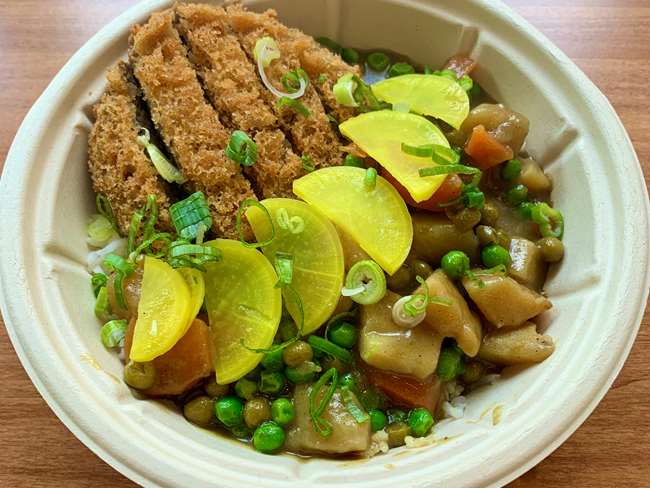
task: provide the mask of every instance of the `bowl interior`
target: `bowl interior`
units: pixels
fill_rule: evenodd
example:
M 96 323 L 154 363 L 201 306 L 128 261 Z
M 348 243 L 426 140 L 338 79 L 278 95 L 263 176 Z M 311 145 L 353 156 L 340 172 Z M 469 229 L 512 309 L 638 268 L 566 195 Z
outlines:
M 76 435 L 117 468 L 138 481 L 166 486 L 182 480 L 195 487 L 222 483 L 226 486 L 274 486 L 301 479 L 301 485 L 366 483 L 381 487 L 400 482 L 419 484 L 489 485 L 505 482 L 546 455 L 585 419 L 618 372 L 634 337 L 647 283 L 647 202 L 642 185 L 629 184 L 630 174 L 639 175 L 638 164 L 623 128 L 604 98 L 565 57 L 501 5 L 486 1 L 314 0 L 307 2 L 284 0 L 250 2 L 251 9 L 276 8 L 284 22 L 316 36 L 323 34 L 358 48 L 385 48 L 408 55 L 421 64 L 438 66 L 456 52 L 468 52 L 480 62 L 475 78 L 496 99 L 531 119 L 527 148 L 554 180 L 553 200 L 566 216 L 566 256 L 561 265 L 552 269 L 545 289 L 555 306 L 539 322 L 556 341 L 557 351 L 541 365 L 507 372 L 499 383 L 471 394 L 465 419 L 443 422 L 435 428 L 435 446 L 419 449 L 399 449 L 366 461 L 306 460 L 291 456 L 270 457 L 192 426 L 172 409 L 158 402 L 141 401 L 120 381 L 122 366 L 117 356 L 102 347 L 86 267 L 85 225 L 95 206 L 86 165 L 91 108 L 103 92 L 105 71 L 127 52 L 128 25 L 144 19 L 149 11 L 169 4 L 163 0 L 143 2 L 104 30 L 71 61 L 34 109 L 18 137 L 27 146 L 12 150 L 8 161 L 12 168 L 2 181 L 16 181 L 11 209 L 6 205 L 3 215 L 12 214 L 22 238 L 13 247 L 18 274 L 3 263 L 2 281 L 7 297 L 15 286 L 25 287 L 4 309 L 19 354 L 42 394 Z M 616 251 L 622 242 L 631 252 L 623 258 Z

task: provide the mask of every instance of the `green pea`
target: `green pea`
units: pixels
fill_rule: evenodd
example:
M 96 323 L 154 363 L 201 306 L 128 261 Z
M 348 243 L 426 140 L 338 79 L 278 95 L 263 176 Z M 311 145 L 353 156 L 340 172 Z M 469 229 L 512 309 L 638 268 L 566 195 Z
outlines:
M 339 322 L 331 326 L 328 332 L 328 339 L 332 342 L 342 347 L 349 349 L 353 347 L 356 343 L 358 334 L 357 327 L 347 322 Z
M 521 163 L 518 159 L 514 159 L 506 162 L 502 167 L 500 172 L 501 178 L 505 181 L 511 181 L 517 178 L 521 171 Z
M 343 48 L 341 54 L 341 56 L 346 63 L 351 64 L 357 64 L 359 61 L 359 53 L 355 49 L 349 48 Z
M 415 70 L 413 66 L 407 63 L 399 62 L 392 65 L 389 69 L 387 74 L 389 78 L 403 75 L 415 73 Z
M 280 425 L 286 425 L 292 422 L 295 417 L 295 410 L 293 404 L 290 399 L 284 398 L 280 398 L 273 401 L 271 405 L 271 413 L 273 421 Z
M 476 235 L 480 241 L 481 245 L 486 246 L 490 244 L 498 243 L 497 235 L 497 231 L 493 227 L 485 225 L 481 225 L 476 228 Z
M 347 154 L 344 160 L 344 166 L 349 166 L 354 167 L 365 168 L 365 164 L 363 159 L 355 156 L 351 154 Z
M 210 425 L 214 417 L 214 402 L 211 397 L 204 396 L 200 396 L 183 405 L 183 413 L 186 419 L 193 423 L 204 427 Z
M 271 408 L 267 399 L 262 397 L 255 397 L 246 402 L 243 413 L 243 418 L 247 427 L 252 428 L 256 427 L 265 421 L 271 419 Z
M 391 448 L 400 446 L 404 445 L 405 441 L 405 437 L 410 434 L 410 427 L 404 422 L 400 421 L 392 424 L 390 424 L 386 427 L 386 431 L 388 435 L 388 444 Z
M 503 247 L 497 244 L 490 244 L 482 249 L 481 254 L 481 259 L 485 267 L 490 268 L 501 265 L 508 266 L 511 261 L 510 253 Z
M 410 291 L 410 289 L 414 287 L 415 280 L 413 271 L 410 266 L 403 265 L 392 275 L 387 277 L 387 285 L 390 290 L 397 292 Z
M 236 382 L 235 387 L 235 393 L 240 397 L 247 400 L 251 399 L 257 391 L 257 383 L 254 381 L 246 378 L 242 378 Z
M 313 351 L 311 346 L 306 341 L 299 340 L 285 347 L 283 351 L 283 360 L 286 365 L 290 367 L 296 367 L 306 361 L 310 361 L 313 357 Z
M 481 210 L 478 208 L 469 208 L 453 209 L 449 208 L 446 212 L 447 217 L 449 218 L 459 232 L 466 232 L 474 228 L 480 221 L 482 217 Z
M 486 202 L 481 210 L 481 219 L 480 223 L 487 226 L 493 226 L 497 224 L 499 217 L 499 210 L 494 204 L 490 202 Z
M 387 422 L 387 418 L 385 414 L 381 410 L 377 409 L 372 409 L 369 413 L 371 425 L 371 430 L 374 432 L 381 430 L 386 426 Z
M 481 379 L 485 375 L 486 369 L 485 365 L 478 361 L 472 361 L 466 364 L 464 373 L 462 375 L 462 380 L 467 384 L 475 383 Z
M 284 388 L 285 384 L 285 376 L 281 372 L 273 371 L 263 371 L 260 376 L 260 382 L 259 389 L 262 393 L 271 394 L 271 395 L 279 393 Z
M 220 385 L 216 382 L 216 378 L 213 376 L 209 382 L 204 385 L 204 389 L 208 396 L 212 397 L 212 398 L 224 396 L 228 394 L 230 386 L 228 385 Z
M 242 425 L 237 425 L 229 428 L 228 430 L 232 433 L 233 436 L 239 439 L 249 439 L 251 435 L 251 431 L 250 430 L 245 424 L 240 424 Z
M 387 401 L 385 397 L 376 387 L 371 386 L 366 388 L 359 392 L 357 396 L 360 402 L 364 408 L 368 411 L 375 409 L 385 408 Z
M 329 38 L 322 36 L 324 37 L 320 37 L 314 38 L 317 42 L 336 54 L 340 54 L 342 51 L 342 46 L 335 41 Z
M 283 446 L 285 439 L 285 433 L 281 426 L 272 421 L 267 421 L 258 426 L 253 435 L 253 444 L 256 450 L 267 454 L 275 452 Z
M 464 252 L 455 250 L 449 252 L 443 256 L 441 263 L 441 267 L 450 279 L 460 279 L 467 271 L 470 265 L 470 261 L 468 256 Z
M 291 382 L 295 384 L 300 384 L 309 382 L 315 379 L 316 373 L 320 372 L 321 370 L 320 366 L 310 361 L 306 361 L 295 367 L 286 367 L 285 372 L 286 378 Z
M 145 390 L 152 387 L 154 385 L 156 378 L 156 369 L 152 362 L 145 362 L 141 363 L 129 360 L 124 369 L 124 381 L 133 388 L 140 390 Z
M 539 240 L 537 244 L 541 251 L 543 257 L 546 262 L 553 263 L 557 262 L 563 259 L 564 253 L 564 245 L 561 240 L 555 237 L 546 237 Z
M 509 189 L 504 193 L 504 198 L 507 203 L 512 206 L 517 206 L 527 200 L 528 196 L 528 189 L 525 185 L 521 184 L 517 184 Z
M 280 371 L 284 368 L 283 355 L 283 351 L 284 350 L 281 349 L 271 352 L 265 354 L 260 364 L 268 371 Z
M 235 396 L 229 395 L 217 400 L 214 404 L 214 408 L 215 414 L 219 421 L 227 427 L 233 427 L 242 424 L 243 420 L 243 416 L 244 404 L 243 400 Z
M 391 408 L 391 409 L 386 410 L 386 414 L 388 419 L 388 423 L 391 424 L 398 422 L 405 422 L 408 416 L 406 412 L 400 409 Z
M 294 321 L 291 319 L 283 319 L 279 326 L 279 334 L 282 341 L 287 341 L 296 336 L 297 334 L 297 328 Z
M 379 52 L 374 52 L 367 56 L 367 63 L 370 68 L 376 71 L 383 71 L 387 68 L 390 63 L 390 59 L 386 54 Z
M 254 369 L 245 375 L 245 378 L 256 381 L 259 379 L 260 374 L 263 369 L 263 368 L 260 363 Z
M 425 280 L 433 273 L 433 269 L 428 263 L 420 259 L 414 259 L 410 262 L 410 266 L 414 274 Z
M 427 434 L 433 425 L 434 421 L 432 414 L 426 408 L 415 408 L 409 413 L 408 423 L 411 432 L 414 437 L 422 437 Z
M 455 345 L 454 346 L 444 347 L 440 353 L 436 369 L 436 373 L 439 378 L 444 381 L 451 381 L 464 372 L 465 368 L 462 350 Z

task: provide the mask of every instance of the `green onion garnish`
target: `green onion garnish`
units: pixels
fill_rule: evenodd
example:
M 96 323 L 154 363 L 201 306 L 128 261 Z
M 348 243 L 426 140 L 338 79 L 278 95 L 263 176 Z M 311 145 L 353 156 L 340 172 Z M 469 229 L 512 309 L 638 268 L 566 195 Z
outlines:
M 434 149 L 434 145 L 432 144 L 417 146 L 413 146 L 402 142 L 401 147 L 402 152 L 416 157 L 431 158 L 433 154 Z
M 186 182 L 186 179 L 180 170 L 174 166 L 160 150 L 157 146 L 150 142 L 150 132 L 145 128 L 141 128 L 137 138 L 137 142 L 144 147 L 152 163 L 162 178 L 169 183 L 173 183 L 182 184 Z
M 295 234 L 299 234 L 304 231 L 305 227 L 304 219 L 298 215 L 290 217 L 286 209 L 287 208 L 280 208 L 276 213 L 276 220 L 280 228 L 284 230 L 289 230 L 290 233 Z
M 171 235 L 170 233 L 163 232 L 154 234 L 150 237 L 140 243 L 130 255 L 130 259 L 133 263 L 141 253 L 153 257 L 160 258 L 166 255 L 172 242 Z
M 463 203 L 466 208 L 476 208 L 480 209 L 484 207 L 485 201 L 485 196 L 483 192 L 474 186 L 468 186 L 463 189 L 462 195 L 462 199 Z
M 96 194 L 96 206 L 98 211 L 100 215 L 104 216 L 112 225 L 115 232 L 119 234 L 119 230 L 116 219 L 113 212 L 112 207 L 109 201 L 105 196 L 101 194 Z
M 348 386 L 344 386 L 340 388 L 342 397 L 348 411 L 353 417 L 357 423 L 362 423 L 368 421 L 371 417 L 357 405 L 354 400 L 353 394 Z
M 277 102 L 277 106 L 281 108 L 285 108 L 286 107 L 292 109 L 293 111 L 302 115 L 305 117 L 310 117 L 310 110 L 297 100 L 284 96 L 279 98 Z
M 117 254 L 108 254 L 103 262 L 103 266 L 107 269 L 115 272 L 114 285 L 114 290 L 118 305 L 123 309 L 128 309 L 123 294 L 123 280 L 135 270 L 135 265 Z
M 189 241 L 197 237 L 199 226 L 202 226 L 204 233 L 211 228 L 212 220 L 209 208 L 204 194 L 200 191 L 194 193 L 184 200 L 174 203 L 169 209 L 172 222 L 180 238 Z
M 341 292 L 342 295 L 351 297 L 354 302 L 364 305 L 370 305 L 378 302 L 385 296 L 387 287 L 385 275 L 382 269 L 375 261 L 369 260 L 362 260 L 354 264 L 349 270 L 346 276 L 345 285 Z
M 360 105 L 355 98 L 355 92 L 358 86 L 351 72 L 340 77 L 332 88 L 333 93 L 338 104 L 349 107 L 356 107 Z
M 145 205 L 144 214 L 149 216 L 144 226 L 143 233 L 143 239 L 147 240 L 154 234 L 155 230 L 155 226 L 157 222 L 159 213 L 156 197 L 155 195 L 148 195 L 146 204 Z
M 281 78 L 281 82 L 285 89 L 290 93 L 294 93 L 301 89 L 301 78 L 305 83 L 309 83 L 309 78 L 306 72 L 302 68 L 298 68 L 285 73 Z
M 377 174 L 376 169 L 371 167 L 367 169 L 364 178 L 364 186 L 366 190 L 370 191 L 374 190 L 376 186 Z
M 102 344 L 107 348 L 123 347 L 124 342 L 128 325 L 126 320 L 111 320 L 102 326 L 100 333 Z
M 171 243 L 169 250 L 169 263 L 173 268 L 186 267 L 190 267 L 205 271 L 204 265 L 211 262 L 216 262 L 220 261 L 222 257 L 222 253 L 217 247 L 203 244 L 192 244 L 184 240 L 178 240 Z
M 352 65 L 358 63 L 360 57 L 358 51 L 352 48 L 343 48 L 341 54 L 342 59 L 347 63 Z
M 93 273 L 91 279 L 91 284 L 95 297 L 97 297 L 101 288 L 107 285 L 108 278 L 106 274 L 102 273 Z
M 111 315 L 111 308 L 108 293 L 107 286 L 102 286 L 99 290 L 97 295 L 95 304 L 94 309 L 95 316 L 100 320 L 105 321 L 109 319 Z
M 283 288 L 291 285 L 293 277 L 293 268 L 294 258 L 292 254 L 283 252 L 276 252 L 275 257 L 275 269 L 278 276 L 278 281 L 274 288 Z
M 272 217 L 266 208 L 256 200 L 252 198 L 246 198 L 241 203 L 236 215 L 236 229 L 239 235 L 241 241 L 244 246 L 252 248 L 260 248 L 269 245 L 275 238 L 276 232 Z M 267 240 L 260 242 L 254 242 L 250 243 L 245 240 L 245 238 L 242 226 L 242 216 L 248 207 L 252 206 L 254 206 L 261 209 L 268 218 L 271 228 L 271 235 Z
M 445 347 L 441 350 L 436 370 L 436 373 L 441 380 L 446 381 L 451 381 L 464 372 L 465 367 L 464 363 L 462 350 L 457 346 L 455 345 L 450 347 Z
M 228 145 L 225 150 L 227 157 L 239 164 L 243 166 L 250 166 L 254 165 L 257 159 L 257 147 L 254 141 L 244 132 L 240 130 L 235 130 L 231 135 Z
M 477 168 L 463 165 L 459 164 L 447 164 L 433 167 L 423 168 L 419 170 L 419 175 L 422 177 L 442 175 L 452 174 L 453 173 L 460 174 L 473 175 L 480 174 L 481 170 Z
M 319 336 L 312 335 L 308 337 L 308 342 L 312 347 L 338 359 L 345 363 L 351 363 L 353 358 L 351 353 L 347 350 L 330 341 Z
M 303 169 L 307 172 L 311 172 L 315 170 L 315 166 L 312 159 L 309 155 L 305 154 L 301 156 L 302 164 Z
M 413 146 L 402 142 L 401 147 L 402 152 L 413 156 L 431 158 L 437 163 L 441 165 L 456 164 L 460 162 L 460 151 L 440 145 L 432 144 L 417 146 Z
M 280 58 L 280 51 L 276 42 L 273 38 L 266 36 L 257 40 L 253 52 L 253 57 L 256 62 L 261 62 L 263 67 L 268 67 L 273 60 Z
M 334 368 L 329 368 L 311 388 L 308 395 L 309 403 L 309 412 L 315 429 L 322 437 L 329 437 L 332 433 L 332 427 L 330 423 L 321 417 L 327 408 L 333 396 L 337 386 L 338 380 L 338 371 Z M 318 397 L 321 396 L 321 392 L 325 387 L 327 388 L 322 395 L 319 402 Z M 327 382 L 330 382 L 330 385 L 326 387 Z
M 337 54 L 341 54 L 342 50 L 342 46 L 335 41 L 327 37 L 322 36 L 315 38 L 316 42 L 317 42 L 331 51 Z
M 531 218 L 538 226 L 543 237 L 555 237 L 562 240 L 564 229 L 564 221 L 562 213 L 556 209 L 551 207 L 546 203 L 542 202 L 534 205 L 531 209 Z
M 412 65 L 403 62 L 399 62 L 392 65 L 389 69 L 387 75 L 389 78 L 403 75 L 415 73 L 415 69 Z
M 127 246 L 127 253 L 131 256 L 135 249 L 137 236 L 139 232 L 142 220 L 144 217 L 143 209 L 139 209 L 134 212 L 131 219 L 128 235 Z
M 87 242 L 90 246 L 101 248 L 118 236 L 114 229 L 113 225 L 108 218 L 100 214 L 94 214 L 91 219 L 87 227 L 87 231 L 88 235 Z
M 351 154 L 347 154 L 344 160 L 344 166 L 349 166 L 354 167 L 365 168 L 365 164 L 363 159 L 358 157 Z
M 424 293 L 414 294 L 409 300 L 405 302 L 403 307 L 406 314 L 412 317 L 415 317 L 422 313 L 426 312 L 427 306 L 428 304 L 433 303 L 444 306 L 451 306 L 452 300 L 446 297 L 440 296 L 429 296 L 429 289 L 424 279 L 420 276 L 416 276 L 416 281 L 424 287 Z
M 383 71 L 387 68 L 390 63 L 390 59 L 386 54 L 379 52 L 374 52 L 369 54 L 366 60 L 367 63 L 370 68 L 376 71 Z
M 334 316 L 327 322 L 324 334 L 322 335 L 326 338 L 329 337 L 328 334 L 330 327 L 347 318 L 355 318 L 357 314 L 357 310 L 353 309 L 352 311 L 343 312 Z
M 463 76 L 456 81 L 465 92 L 469 92 L 473 87 L 474 84 L 472 78 L 467 75 Z
M 148 195 L 146 205 L 141 209 L 135 211 L 132 217 L 128 235 L 128 241 L 127 248 L 130 260 L 134 261 L 143 251 L 147 250 L 147 254 L 156 254 L 150 248 L 153 243 L 159 238 L 153 239 L 156 225 L 158 218 L 158 208 L 155 195 Z M 149 215 L 143 229 L 143 240 L 140 245 L 136 246 L 137 237 L 140 232 L 141 223 L 145 215 Z M 158 235 L 163 236 L 167 234 L 163 233 Z
M 320 85 L 321 84 L 327 81 L 328 81 L 328 77 L 326 74 L 322 73 L 318 76 L 317 81 Z

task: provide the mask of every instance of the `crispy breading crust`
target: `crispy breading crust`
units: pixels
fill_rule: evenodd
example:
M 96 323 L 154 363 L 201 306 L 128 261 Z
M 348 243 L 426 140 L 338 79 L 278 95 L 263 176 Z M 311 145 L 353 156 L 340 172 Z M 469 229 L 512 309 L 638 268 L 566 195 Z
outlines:
M 95 192 L 105 195 L 110 202 L 122 235 L 127 235 L 133 213 L 144 206 L 148 195 L 155 194 L 160 211 L 158 225 L 161 230 L 172 230 L 168 209 L 172 199 L 169 185 L 158 175 L 157 171 L 145 154 L 144 148 L 137 143 L 138 129 L 137 87 L 130 80 L 130 71 L 127 63 L 121 62 L 107 73 L 108 87 L 101 100 L 93 107 L 96 119 L 89 136 L 89 168 Z
M 141 86 L 151 112 L 152 119 L 179 166 L 188 180 L 188 186 L 192 191 L 203 190 L 213 213 L 213 231 L 222 236 L 236 238 L 235 215 L 242 201 L 246 198 L 254 197 L 249 181 L 243 176 L 238 165 L 226 157 L 224 150 L 228 143 L 229 135 L 220 122 L 216 112 L 205 99 L 197 75 L 187 57 L 186 49 L 173 25 L 174 15 L 173 9 L 153 14 L 146 24 L 132 28 L 130 56 L 135 75 Z
M 210 101 L 217 109 L 220 117 L 229 128 L 250 132 L 257 144 L 258 156 L 256 164 L 244 169 L 257 194 L 264 198 L 293 196 L 292 187 L 293 180 L 304 174 L 302 161 L 294 152 L 281 131 L 277 129 L 277 119 L 261 93 L 268 90 L 260 83 L 255 67 L 250 61 L 226 20 L 226 14 L 223 9 L 203 4 L 184 4 L 175 6 L 179 31 L 187 43 L 193 60 Z
M 310 156 L 316 168 L 338 165 L 342 164 L 343 155 L 339 148 L 339 138 L 331 126 L 322 103 L 311 82 L 304 94 L 299 100 L 311 113 L 307 118 L 288 108 L 279 108 L 275 97 L 269 90 L 263 90 L 262 95 L 268 104 L 272 106 L 283 130 L 289 135 L 294 147 L 298 153 Z M 253 49 L 258 39 L 265 36 L 273 37 L 277 42 L 281 52 L 281 57 L 273 61 L 266 71 L 267 76 L 277 89 L 285 91 L 280 81 L 284 73 L 302 67 L 298 56 L 283 39 L 283 26 L 275 21 L 273 11 L 268 11 L 262 14 L 247 11 L 237 4 L 226 8 L 228 22 L 235 33 L 249 58 L 253 60 Z

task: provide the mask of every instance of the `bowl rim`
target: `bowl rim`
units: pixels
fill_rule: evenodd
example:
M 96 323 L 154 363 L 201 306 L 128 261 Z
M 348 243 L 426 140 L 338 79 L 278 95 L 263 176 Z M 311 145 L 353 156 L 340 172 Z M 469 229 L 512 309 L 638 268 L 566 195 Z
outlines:
M 21 185 L 28 180 L 28 169 L 21 162 L 38 142 L 31 139 L 32 128 L 43 124 L 48 114 L 48 105 L 60 96 L 63 85 L 83 72 L 86 63 L 92 60 L 94 55 L 112 42 L 110 33 L 127 28 L 138 18 L 169 5 L 172 0 L 146 0 L 131 7 L 106 25 L 79 49 L 57 74 L 29 111 L 17 132 L 6 159 L 0 184 L 0 220 L 7 222 L 9 226 L 19 229 L 23 215 L 19 206 Z M 152 485 L 151 481 L 142 470 L 135 470 L 86 434 L 82 426 L 71 418 L 48 387 L 42 382 L 32 361 L 31 351 L 27 351 L 17 333 L 19 320 L 16 312 L 22 306 L 31 306 L 28 290 L 14 290 L 9 294 L 10 282 L 16 279 L 15 269 L 23 270 L 25 266 L 20 266 L 22 242 L 2 233 L 0 239 L 3 257 L 0 263 L 0 308 L 10 340 L 24 368 L 40 394 L 59 418 L 74 435 L 103 460 L 133 481 L 143 485 Z M 611 121 L 619 126 L 623 133 L 626 146 L 623 150 L 635 161 L 636 172 L 631 179 L 638 187 L 637 192 L 642 198 L 638 209 L 645 220 L 645 237 L 646 244 L 650 239 L 650 205 L 644 178 L 636 153 L 620 119 L 607 99 L 577 66 L 558 48 L 527 21 L 500 0 L 466 0 L 470 4 L 486 10 L 513 25 L 522 36 L 528 37 L 535 47 L 554 57 L 566 72 L 579 82 L 582 90 L 588 92 L 598 106 Z M 634 313 L 630 313 L 630 323 L 634 324 L 615 364 L 608 376 L 593 393 L 591 400 L 559 436 L 541 446 L 536 454 L 494 482 L 495 486 L 507 483 L 527 471 L 546 457 L 558 447 L 585 421 L 605 395 L 620 371 L 631 349 L 639 329 L 650 289 L 650 267 L 646 256 L 645 275 L 641 280 L 644 284 L 644 289 L 640 291 Z

